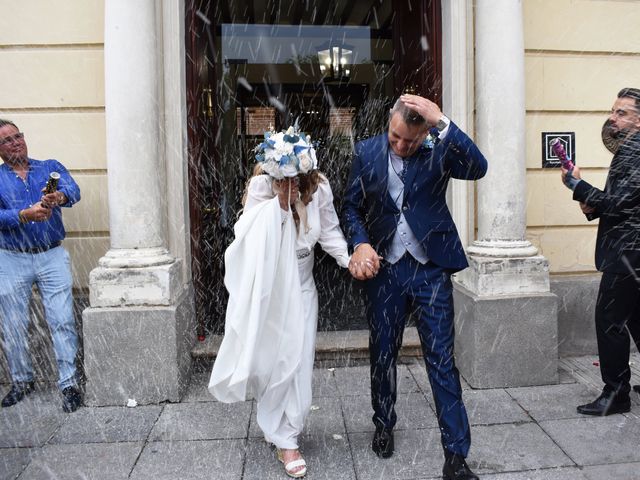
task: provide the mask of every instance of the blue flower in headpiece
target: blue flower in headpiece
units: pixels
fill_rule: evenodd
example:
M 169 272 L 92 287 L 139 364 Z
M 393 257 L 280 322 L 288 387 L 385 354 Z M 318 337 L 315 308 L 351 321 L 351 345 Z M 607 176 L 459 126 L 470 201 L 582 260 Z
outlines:
M 293 127 L 289 127 L 286 131 L 276 132 L 265 132 L 263 141 L 255 148 L 256 159 L 261 165 L 263 171 L 275 178 L 291 177 L 301 174 L 306 174 L 317 168 L 317 161 L 311 139 L 297 130 Z

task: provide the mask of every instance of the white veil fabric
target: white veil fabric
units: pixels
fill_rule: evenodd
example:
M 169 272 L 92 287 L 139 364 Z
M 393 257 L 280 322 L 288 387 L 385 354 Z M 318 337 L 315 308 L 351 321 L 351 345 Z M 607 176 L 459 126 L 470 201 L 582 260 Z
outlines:
M 263 399 L 274 409 L 285 409 L 287 394 L 291 388 L 296 388 L 294 380 L 301 361 L 304 335 L 303 321 L 304 313 L 296 252 L 296 228 L 290 212 L 283 221 L 278 198 L 274 197 L 244 212 L 234 226 L 235 239 L 225 252 L 225 273 L 224 282 L 229 294 L 225 323 L 225 334 L 212 371 L 208 389 L 219 401 L 227 403 L 243 401 L 250 398 Z M 274 419 L 282 419 L 282 413 L 274 412 Z

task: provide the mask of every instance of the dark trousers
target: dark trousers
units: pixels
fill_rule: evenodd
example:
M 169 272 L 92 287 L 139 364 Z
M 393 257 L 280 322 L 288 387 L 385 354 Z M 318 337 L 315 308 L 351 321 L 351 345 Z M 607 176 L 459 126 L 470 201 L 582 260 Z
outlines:
M 629 365 L 630 349 L 630 335 L 640 350 L 640 280 L 630 274 L 618 274 L 605 272 L 602 276 L 596 306 L 596 329 L 601 375 L 605 385 L 603 391 L 608 394 L 613 393 L 621 400 L 627 400 L 630 392 L 630 378 L 631 374 Z
M 367 313 L 370 330 L 371 387 L 374 424 L 379 427 L 393 428 L 396 422 L 395 404 L 397 393 L 397 378 L 396 363 L 408 314 L 414 309 L 417 313 L 417 328 L 436 408 L 443 446 L 446 451 L 467 456 L 470 446 L 470 430 L 466 411 L 463 403 L 459 374 L 454 362 L 454 323 L 452 289 L 450 272 L 431 263 L 422 265 L 407 254 L 394 265 L 384 265 L 375 278 L 366 282 L 367 301 Z

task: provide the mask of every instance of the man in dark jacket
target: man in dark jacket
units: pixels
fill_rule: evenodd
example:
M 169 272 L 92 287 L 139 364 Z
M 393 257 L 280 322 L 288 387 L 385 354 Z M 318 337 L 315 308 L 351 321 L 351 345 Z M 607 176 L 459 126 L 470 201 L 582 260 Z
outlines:
M 580 414 L 605 416 L 611 414 L 628 412 L 630 408 L 630 335 L 640 348 L 640 89 L 626 88 L 620 91 L 612 109 L 607 127 L 619 146 L 612 160 L 604 191 L 597 189 L 582 179 L 578 166 L 569 172 L 563 169 L 562 178 L 565 184 L 574 191 L 573 199 L 579 201 L 582 210 L 589 220 L 599 218 L 595 255 L 596 268 L 603 273 L 597 298 L 595 318 L 601 375 L 604 385 L 601 395 L 593 402 L 576 407 Z

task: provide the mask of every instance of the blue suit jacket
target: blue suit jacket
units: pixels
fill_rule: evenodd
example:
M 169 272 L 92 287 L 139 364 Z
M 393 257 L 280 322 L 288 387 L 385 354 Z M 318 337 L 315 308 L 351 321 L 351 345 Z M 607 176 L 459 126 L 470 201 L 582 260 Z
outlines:
M 433 149 L 421 146 L 410 159 L 406 175 L 402 210 L 406 220 L 417 238 L 422 244 L 429 259 L 439 266 L 456 271 L 466 268 L 468 264 L 457 231 L 446 203 L 446 191 L 450 178 L 474 180 L 483 177 L 487 169 L 487 161 L 471 139 L 452 122 L 444 139 L 437 141 Z M 350 175 L 345 194 L 342 216 L 343 226 L 350 248 L 361 243 L 370 243 L 380 256 L 385 256 L 395 233 L 400 212 L 388 192 L 388 156 L 389 146 L 387 133 L 356 144 Z

